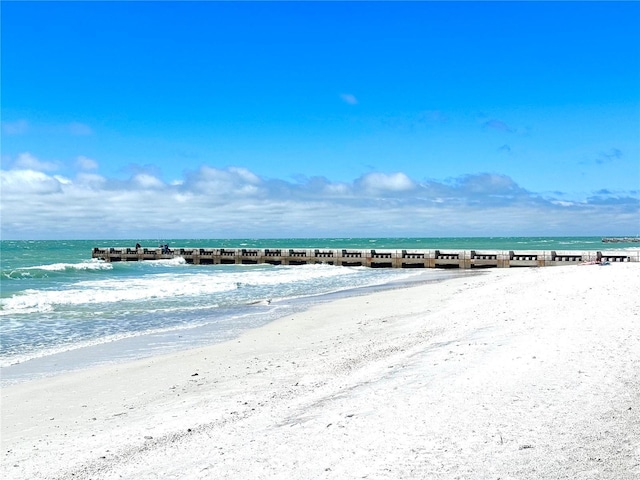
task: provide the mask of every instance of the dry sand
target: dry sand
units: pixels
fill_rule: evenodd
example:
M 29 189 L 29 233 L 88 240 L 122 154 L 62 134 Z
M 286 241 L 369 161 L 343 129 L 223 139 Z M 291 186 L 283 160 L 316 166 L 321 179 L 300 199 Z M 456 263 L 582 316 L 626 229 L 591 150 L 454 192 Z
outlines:
M 616 264 L 608 266 L 580 266 L 495 270 L 431 284 L 336 300 L 282 319 L 228 343 L 123 365 L 108 366 L 12 386 L 2 390 L 2 479 L 174 479 L 274 479 L 639 479 L 640 471 L 640 264 Z

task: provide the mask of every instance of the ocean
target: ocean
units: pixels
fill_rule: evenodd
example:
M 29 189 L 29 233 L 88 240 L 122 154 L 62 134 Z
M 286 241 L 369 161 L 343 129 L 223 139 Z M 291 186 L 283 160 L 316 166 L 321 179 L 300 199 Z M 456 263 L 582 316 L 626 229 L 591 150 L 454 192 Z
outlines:
M 312 248 L 441 249 L 554 250 L 597 250 L 638 248 L 638 243 L 604 244 L 599 237 L 524 238 L 360 238 L 304 239 L 196 239 L 44 241 L 1 241 L 0 314 L 0 383 L 4 385 L 88 366 L 139 358 L 229 340 L 246 331 L 344 292 L 351 294 L 373 288 L 393 288 L 400 283 L 435 281 L 468 272 L 434 270 L 374 269 L 363 267 L 336 267 L 328 265 L 281 266 L 265 265 L 188 265 L 181 259 L 135 262 L 106 263 L 91 258 L 92 247 L 132 247 L 138 242 L 151 248 L 166 243 L 171 247 L 248 248 Z

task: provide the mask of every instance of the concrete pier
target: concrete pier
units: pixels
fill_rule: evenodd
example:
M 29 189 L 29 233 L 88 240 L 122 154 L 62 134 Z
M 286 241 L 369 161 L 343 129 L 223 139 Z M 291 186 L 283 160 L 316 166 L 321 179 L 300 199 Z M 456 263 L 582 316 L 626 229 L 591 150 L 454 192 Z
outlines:
M 534 251 L 512 250 L 508 251 L 486 250 L 431 250 L 427 249 L 411 250 L 335 249 L 322 249 L 262 248 L 258 249 L 236 248 L 173 248 L 165 251 L 161 248 L 135 248 L 115 247 L 101 248 L 97 247 L 92 249 L 92 257 L 109 262 L 157 260 L 181 257 L 188 263 L 197 265 L 244 264 L 298 265 L 311 264 L 326 264 L 342 266 L 364 266 L 374 268 L 456 268 L 465 269 L 482 268 L 535 267 L 569 265 L 590 262 L 640 262 L 640 250 L 619 251 Z

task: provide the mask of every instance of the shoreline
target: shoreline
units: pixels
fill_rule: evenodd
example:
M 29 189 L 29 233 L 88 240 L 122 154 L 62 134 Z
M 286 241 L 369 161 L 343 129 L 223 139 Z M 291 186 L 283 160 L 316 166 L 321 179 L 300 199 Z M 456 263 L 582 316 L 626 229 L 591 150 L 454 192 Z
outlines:
M 17 384 L 2 389 L 2 478 L 221 478 L 532 478 L 591 478 L 632 479 L 640 475 L 640 332 L 639 267 L 636 263 L 605 266 L 572 266 L 555 268 L 490 270 L 485 274 L 457 277 L 433 284 L 409 286 L 320 302 L 303 311 L 293 313 L 224 343 Z
M 95 340 L 72 346 L 65 346 L 22 360 L 17 360 L 12 363 L 0 366 L 0 388 L 28 381 L 53 377 L 58 375 L 105 365 L 118 364 L 215 344 L 233 340 L 249 329 L 259 328 L 287 314 L 304 310 L 318 304 L 349 296 L 358 296 L 385 290 L 442 281 L 457 275 L 469 275 L 470 271 L 450 271 L 416 271 L 414 275 L 367 286 L 358 286 L 326 293 L 279 299 L 272 303 L 264 300 L 245 305 L 237 312 L 224 314 L 215 320 L 192 325 L 183 325 Z M 234 328 L 235 323 L 239 323 L 238 327 Z M 284 308 L 287 312 L 281 313 Z

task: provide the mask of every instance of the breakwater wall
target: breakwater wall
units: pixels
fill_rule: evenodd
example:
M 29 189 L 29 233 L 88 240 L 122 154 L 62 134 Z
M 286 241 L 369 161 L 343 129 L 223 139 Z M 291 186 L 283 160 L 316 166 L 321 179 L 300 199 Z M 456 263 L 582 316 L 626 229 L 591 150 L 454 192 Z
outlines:
M 536 267 L 568 265 L 589 262 L 640 262 L 640 250 L 622 251 L 554 251 L 524 250 L 497 251 L 487 250 L 432 250 L 424 249 L 402 250 L 346 249 L 295 249 L 279 248 L 275 249 L 215 248 L 133 248 L 117 247 L 101 248 L 97 247 L 92 249 L 92 257 L 109 262 L 157 260 L 180 257 L 190 264 L 202 265 L 207 264 L 261 264 L 284 265 L 327 264 L 342 266 L 364 266 L 374 268 L 459 268 L 463 269 L 480 268 Z

